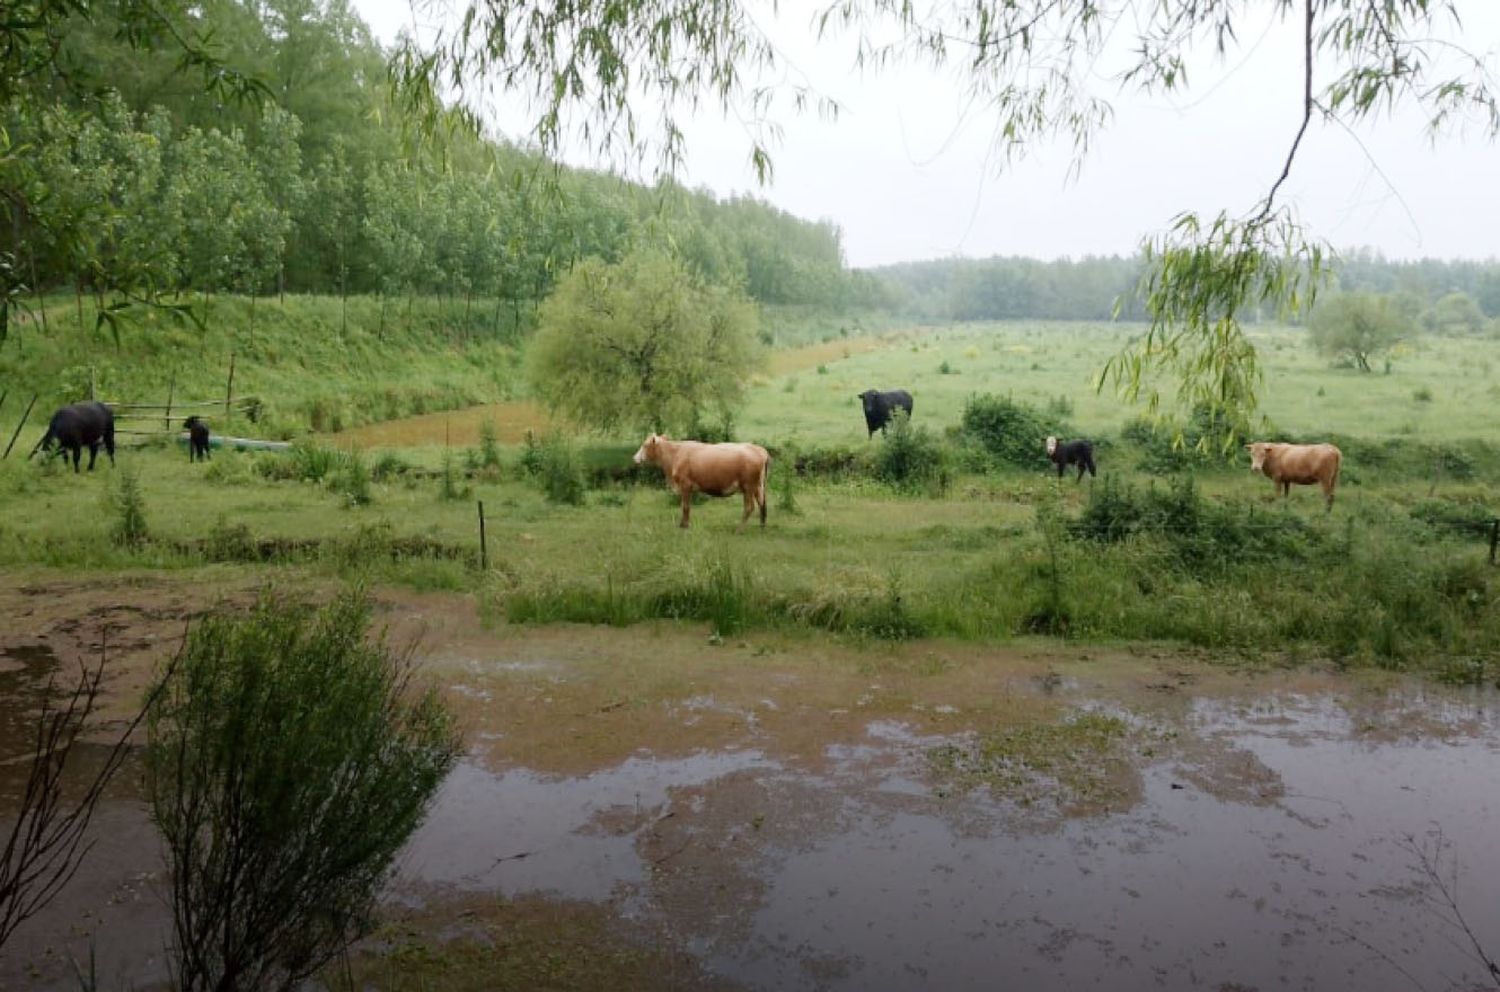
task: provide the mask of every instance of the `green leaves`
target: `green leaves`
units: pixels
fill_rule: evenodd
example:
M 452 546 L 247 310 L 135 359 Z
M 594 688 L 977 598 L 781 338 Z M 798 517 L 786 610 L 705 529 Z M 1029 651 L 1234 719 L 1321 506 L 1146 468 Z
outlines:
M 1163 395 L 1150 379 L 1158 371 L 1175 380 L 1175 404 L 1185 410 L 1204 410 L 1225 429 L 1199 439 L 1201 448 L 1215 443 L 1226 451 L 1249 426 L 1258 406 L 1258 390 L 1263 378 L 1254 348 L 1245 336 L 1240 319 L 1247 313 L 1287 319 L 1310 308 L 1327 276 L 1324 246 L 1307 240 L 1296 221 L 1283 210 L 1245 221 L 1219 214 L 1206 226 L 1196 214 L 1180 214 L 1168 234 L 1147 240 L 1142 247 L 1146 268 L 1139 289 L 1151 321 L 1146 335 L 1109 360 L 1096 379 L 1097 390 L 1111 383 L 1126 398 L 1135 402 L 1144 396 L 1149 415 L 1159 416 Z
M 614 266 L 592 257 L 578 263 L 541 308 L 538 331 L 529 354 L 529 376 L 545 404 L 585 426 L 602 430 L 628 425 L 645 430 L 681 430 L 710 409 L 722 415 L 740 403 L 746 381 L 757 364 L 754 307 L 737 292 L 703 284 L 677 260 L 657 249 L 638 249 Z

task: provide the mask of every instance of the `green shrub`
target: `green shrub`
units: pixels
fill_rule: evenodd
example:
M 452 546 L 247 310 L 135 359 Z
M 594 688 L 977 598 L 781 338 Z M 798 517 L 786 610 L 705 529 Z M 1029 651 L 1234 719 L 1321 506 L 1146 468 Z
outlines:
M 1045 450 L 1045 439 L 1051 434 L 1065 439 L 1070 432 L 1069 425 L 1060 417 L 1045 413 L 1007 398 L 988 394 L 970 397 L 965 406 L 960 423 L 960 435 L 971 443 L 976 444 L 997 462 L 1029 469 L 1044 469 L 1051 464 Z
M 466 484 L 463 475 L 456 467 L 450 451 L 445 450 L 442 459 L 439 477 L 440 485 L 439 493 L 441 498 L 445 500 L 461 500 L 466 499 L 472 494 L 472 488 Z
M 381 482 L 387 482 L 398 477 L 407 475 L 411 470 L 411 465 L 392 452 L 387 451 L 382 453 L 374 462 L 370 474 L 374 481 Z
M 580 507 L 585 501 L 585 490 L 583 476 L 576 454 L 571 444 L 564 437 L 553 435 L 545 439 L 539 446 L 540 455 L 538 473 L 543 493 L 549 502 Z
M 534 478 L 540 474 L 543 460 L 541 443 L 532 430 L 528 429 L 524 435 L 521 454 L 519 460 L 519 467 L 524 474 Z
M 171 869 L 173 983 L 183 990 L 292 990 L 372 928 L 376 900 L 397 855 L 424 816 L 430 800 L 460 753 L 455 726 L 433 690 L 413 691 L 409 661 L 367 637 L 369 606 L 360 596 L 347 594 L 319 612 L 266 596 L 247 617 L 220 611 L 208 614 L 191 633 L 177 663 L 158 683 L 147 723 L 146 791 Z
M 898 488 L 909 489 L 920 487 L 942 477 L 944 466 L 944 453 L 940 442 L 924 428 L 911 426 L 907 411 L 898 408 L 894 410 L 876 456 L 875 471 L 877 478 Z
M 373 501 L 370 470 L 361 454 L 357 451 L 351 451 L 346 456 L 341 470 L 332 481 L 331 488 L 343 496 L 348 506 L 365 506 Z
M 950 375 L 957 374 L 957 370 L 951 365 L 949 361 L 945 359 L 941 363 L 938 369 L 938 373 L 942 375 Z
M 115 518 L 110 533 L 114 543 L 123 547 L 139 547 L 147 541 L 148 529 L 145 514 L 145 501 L 134 466 L 127 465 L 122 467 L 118 477 L 118 484 L 107 500 Z
M 497 440 L 497 433 L 493 420 L 484 420 L 479 427 L 479 463 L 482 468 L 498 468 L 502 462 Z
M 257 548 L 247 525 L 242 522 L 230 526 L 225 516 L 220 516 L 210 530 L 204 545 L 204 553 L 211 561 L 224 562 L 244 562 L 258 560 L 259 556 Z

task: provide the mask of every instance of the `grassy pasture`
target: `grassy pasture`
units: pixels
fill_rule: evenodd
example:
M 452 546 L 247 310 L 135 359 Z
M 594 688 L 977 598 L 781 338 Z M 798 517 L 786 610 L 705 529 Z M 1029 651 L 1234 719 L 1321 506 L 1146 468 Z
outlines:
M 180 448 L 146 448 L 121 454 L 138 469 L 150 539 L 140 548 L 111 543 L 113 471 L 78 478 L 52 464 L 0 463 L 0 567 L 17 574 L 37 569 L 173 568 L 202 570 L 206 584 L 221 570 L 288 568 L 471 592 L 495 620 L 624 624 L 662 618 L 696 622 L 721 635 L 762 624 L 883 640 L 927 636 L 994 642 L 1046 632 L 1095 641 L 1173 640 L 1214 648 L 1452 666 L 1482 673 L 1500 647 L 1500 593 L 1475 524 L 1500 511 L 1491 493 L 1497 477 L 1489 363 L 1500 358 L 1497 343 L 1435 340 L 1395 361 L 1390 375 L 1338 371 L 1309 353 L 1298 330 L 1272 329 L 1257 333 L 1267 368 L 1267 411 L 1279 427 L 1298 434 L 1349 432 L 1350 456 L 1334 513 L 1324 514 L 1315 490 L 1300 489 L 1285 507 L 1271 503 L 1271 485 L 1237 465 L 1196 470 L 1191 487 L 1144 471 L 1145 452 L 1118 432 L 1137 410 L 1090 386 L 1090 377 L 1135 329 L 1082 325 L 980 325 L 829 342 L 782 354 L 784 372 L 756 383 L 738 429 L 741 438 L 855 449 L 858 468 L 841 479 L 795 479 L 796 514 L 783 512 L 786 464 L 773 468 L 771 527 L 736 535 L 738 500 L 702 502 L 687 533 L 676 529 L 675 503 L 655 476 L 606 482 L 586 493 L 582 507 L 551 504 L 508 447 L 498 467 L 483 468 L 450 426 L 455 414 L 390 424 L 399 449 L 360 449 L 361 471 L 331 449 L 309 448 L 296 458 L 320 466 L 299 479 L 293 456 L 219 451 L 210 465 L 190 465 Z M 866 439 L 854 394 L 870 385 L 909 387 L 917 399 L 917 422 L 942 439 L 972 393 L 995 392 L 1043 407 L 1065 396 L 1077 432 L 1103 439 L 1100 481 L 1057 483 L 1046 471 L 974 470 L 974 461 L 955 460 L 944 485 L 901 494 L 870 476 L 866 459 L 886 442 Z M 636 438 L 591 439 L 574 453 L 584 465 L 625 464 Z M 1466 443 L 1458 471 L 1408 455 Z M 486 505 L 490 568 L 478 568 L 477 499 Z M 1124 539 L 1099 540 L 1117 518 L 1134 522 Z
M 956 425 L 969 395 L 995 392 L 1038 407 L 1064 397 L 1074 408 L 1069 418 L 1083 436 L 1111 435 L 1142 410 L 1117 398 L 1111 386 L 1097 392 L 1093 381 L 1107 360 L 1145 330 L 1142 325 L 1018 322 L 911 330 L 887 337 L 888 346 L 874 351 L 851 350 L 818 368 L 784 374 L 756 385 L 738 425 L 741 436 L 818 443 L 856 443 L 866 435 L 856 394 L 868 388 L 907 388 L 915 398 L 914 422 L 936 428 Z M 1340 369 L 1313 352 L 1302 329 L 1271 327 L 1252 330 L 1265 372 L 1261 409 L 1272 427 L 1298 435 L 1341 434 L 1373 439 L 1392 437 L 1432 440 L 1471 438 L 1500 442 L 1500 414 L 1500 341 L 1427 337 L 1393 355 L 1390 374 Z M 1164 399 L 1171 399 L 1170 383 L 1163 383 Z

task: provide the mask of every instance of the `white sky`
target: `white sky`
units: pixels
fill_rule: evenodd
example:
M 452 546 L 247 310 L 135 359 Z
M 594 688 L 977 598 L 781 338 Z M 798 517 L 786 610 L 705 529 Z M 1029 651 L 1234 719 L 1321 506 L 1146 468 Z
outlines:
M 757 187 L 744 129 L 713 111 L 685 124 L 687 159 L 682 181 L 719 193 L 750 192 L 802 217 L 830 219 L 843 229 L 848 262 L 856 267 L 943 256 L 1023 255 L 1043 258 L 1134 253 L 1144 235 L 1162 231 L 1180 211 L 1246 213 L 1276 180 L 1300 118 L 1300 41 L 1295 30 L 1273 18 L 1271 6 L 1243 21 L 1240 47 L 1224 60 L 1195 63 L 1191 89 L 1171 99 L 1122 92 L 1104 75 L 1095 79 L 1096 92 L 1112 102 L 1116 114 L 1084 161 L 1081 175 L 1069 180 L 1070 147 L 1039 146 L 1001 171 L 989 152 L 993 122 L 980 110 L 962 118 L 965 100 L 951 78 L 912 67 L 876 74 L 852 69 L 851 47 L 814 44 L 806 13 L 827 4 L 783 0 L 781 16 L 757 15 L 787 59 L 821 92 L 843 106 L 836 123 L 787 109 L 775 118 L 785 131 L 773 154 L 775 177 L 770 187 Z M 1293 205 L 1312 232 L 1339 247 L 1370 246 L 1392 257 L 1500 257 L 1500 143 L 1491 143 L 1476 128 L 1429 143 L 1417 113 L 1371 119 L 1355 138 L 1336 126 L 1313 124 L 1278 201 Z M 1465 48 L 1488 57 L 1492 75 L 1500 78 L 1500 0 L 1459 0 Z M 383 44 L 413 20 L 406 0 L 352 0 Z M 526 119 L 518 107 L 494 112 L 501 131 L 523 139 Z M 571 164 L 594 165 L 584 151 L 564 155 Z

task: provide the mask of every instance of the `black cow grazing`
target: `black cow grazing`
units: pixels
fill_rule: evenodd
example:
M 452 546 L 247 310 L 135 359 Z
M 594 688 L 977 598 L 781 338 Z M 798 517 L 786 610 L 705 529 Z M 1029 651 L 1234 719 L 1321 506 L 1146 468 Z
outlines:
M 1049 457 L 1056 465 L 1059 479 L 1063 476 L 1066 467 L 1070 465 L 1078 465 L 1078 474 L 1075 482 L 1080 481 L 1086 468 L 1091 477 L 1097 475 L 1092 453 L 1092 443 L 1086 439 L 1060 443 L 1055 436 L 1049 436 L 1046 440 L 1046 450 Z
M 206 422 L 196 415 L 187 417 L 184 421 L 183 426 L 189 433 L 189 445 L 190 461 L 207 460 L 211 457 L 209 444 L 210 432 Z
M 32 451 L 33 456 L 38 450 L 49 452 L 55 442 L 60 452 L 71 452 L 74 470 L 78 473 L 82 447 L 87 446 L 90 452 L 88 468 L 92 472 L 101 442 L 113 466 L 115 462 L 114 417 L 109 407 L 100 402 L 84 402 L 61 408 L 55 412 L 43 437 Z
M 910 418 L 913 410 L 913 401 L 911 395 L 904 390 L 881 391 L 868 390 L 858 395 L 862 402 L 869 437 L 878 429 L 883 432 L 895 409 L 904 409 Z

